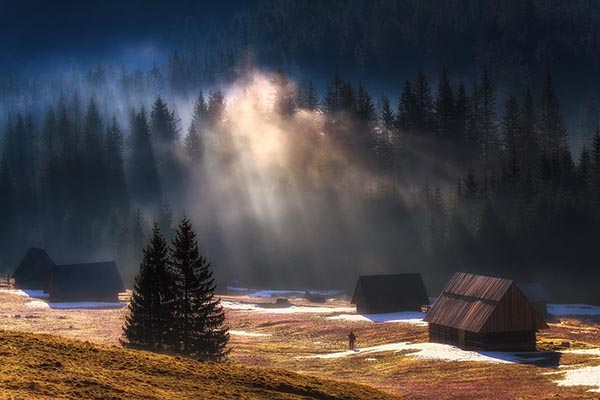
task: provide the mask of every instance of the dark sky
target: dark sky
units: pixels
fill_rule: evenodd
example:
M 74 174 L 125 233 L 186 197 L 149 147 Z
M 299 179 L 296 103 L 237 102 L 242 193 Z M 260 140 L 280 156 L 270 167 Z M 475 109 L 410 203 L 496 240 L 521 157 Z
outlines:
M 215 1 L 182 0 L 176 1 L 137 0 L 78 0 L 0 0 L 0 71 L 38 71 L 54 66 L 60 66 L 74 60 L 83 65 L 107 60 L 132 65 L 144 65 L 161 56 L 164 49 L 176 47 L 191 30 L 200 37 L 202 30 L 212 24 L 229 24 L 231 14 L 254 2 L 239 0 Z

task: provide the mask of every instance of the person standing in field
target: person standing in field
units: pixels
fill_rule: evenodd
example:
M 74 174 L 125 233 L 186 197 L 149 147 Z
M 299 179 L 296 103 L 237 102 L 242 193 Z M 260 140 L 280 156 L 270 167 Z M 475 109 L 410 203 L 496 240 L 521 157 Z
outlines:
M 349 335 L 348 334 L 349 344 L 349 348 L 350 350 L 354 350 L 355 348 L 355 344 L 356 338 L 355 334 L 351 331 Z

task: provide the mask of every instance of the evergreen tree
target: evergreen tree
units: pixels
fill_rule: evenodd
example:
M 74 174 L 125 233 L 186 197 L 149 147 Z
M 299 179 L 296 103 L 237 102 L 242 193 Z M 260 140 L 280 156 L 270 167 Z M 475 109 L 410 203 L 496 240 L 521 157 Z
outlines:
M 158 175 L 153 147 L 150 138 L 150 129 L 146 118 L 146 114 L 143 107 L 133 118 L 130 137 L 131 143 L 131 151 L 129 159 L 129 182 L 130 194 L 133 201 L 141 205 L 157 205 L 161 197 L 160 185 Z
M 177 121 L 174 111 L 169 109 L 167 105 L 160 96 L 158 97 L 152 106 L 151 119 L 151 138 L 153 142 L 156 156 L 157 167 L 160 180 L 160 186 L 163 193 L 171 198 L 177 198 L 181 195 L 183 187 L 183 169 L 179 161 L 179 131 L 177 127 Z
M 303 108 L 309 111 L 314 111 L 318 109 L 319 105 L 318 94 L 314 86 L 312 81 L 309 81 L 305 88 L 303 90 Z
M 516 100 L 512 95 L 507 100 L 501 122 L 501 128 L 505 149 L 509 156 L 510 157 L 516 157 L 520 154 L 520 150 L 519 146 L 522 140 L 520 136 L 521 132 L 520 127 L 520 123 L 521 119 L 520 114 L 520 110 Z
M 106 159 L 104 152 L 103 126 L 99 111 L 93 98 L 91 98 L 89 103 L 84 122 L 84 148 L 85 156 L 84 161 L 86 177 L 85 181 L 85 186 L 81 189 L 85 191 L 85 203 L 87 206 L 84 212 L 86 216 L 92 220 L 96 218 L 107 217 L 108 213 L 103 213 L 103 207 L 105 207 L 105 202 L 101 201 L 108 189 L 105 179 L 107 170 Z
M 14 199 L 14 186 L 10 174 L 6 156 L 1 156 L 0 161 L 0 221 L 3 221 L 0 225 L 0 265 L 11 265 L 11 255 L 15 244 L 14 237 L 17 229 L 15 218 L 16 213 Z
M 130 313 L 126 318 L 124 329 L 124 335 L 128 345 L 139 348 L 152 349 L 158 349 L 164 346 L 173 333 L 172 328 L 173 323 L 172 302 L 173 298 L 171 278 L 168 269 L 168 245 L 159 228 L 155 223 L 152 233 L 152 237 L 143 251 L 143 257 L 139 272 L 136 277 L 133 293 L 129 306 Z
M 522 110 L 520 124 L 520 133 L 519 135 L 521 140 L 518 146 L 519 151 L 518 155 L 520 162 L 529 173 L 534 173 L 538 162 L 539 152 L 540 154 L 536 128 L 536 116 L 530 88 L 527 88 Z
M 488 69 L 484 67 L 481 79 L 479 101 L 479 111 L 477 127 L 480 133 L 480 146 L 482 159 L 486 165 L 492 160 L 500 147 L 499 144 L 497 129 L 496 102 L 496 97 L 493 85 L 488 73 Z
M 415 95 L 413 91 L 411 82 L 407 80 L 404 86 L 398 103 L 397 122 L 398 129 L 407 132 L 414 132 L 417 127 L 416 114 L 416 109 L 417 107 Z
M 221 91 L 217 89 L 217 91 L 211 93 L 208 100 L 207 111 L 208 119 L 210 123 L 211 127 L 215 127 L 218 123 L 222 122 L 225 112 L 226 105 L 224 97 Z
M 194 106 L 194 110 L 191 123 L 189 127 L 188 132 L 184 140 L 184 146 L 188 161 L 192 165 L 198 165 L 203 157 L 203 136 L 208 126 L 208 105 L 203 95 L 202 90 L 200 92 Z
M 454 108 L 455 104 L 454 94 L 449 82 L 446 69 L 443 67 L 439 80 L 434 105 L 434 111 L 436 130 L 437 134 L 443 139 L 448 140 L 454 136 L 455 122 L 455 112 Z
M 433 127 L 433 100 L 428 82 L 425 74 L 421 71 L 418 72 L 413 90 L 415 106 L 414 111 L 416 130 L 420 133 L 428 133 L 432 131 Z
M 386 129 L 391 130 L 394 126 L 395 116 L 391 105 L 390 100 L 387 96 L 383 95 L 380 101 L 380 107 L 381 111 L 380 114 L 379 119 L 382 125 Z
M 215 285 L 210 266 L 205 257 L 200 255 L 197 240 L 190 221 L 184 217 L 179 224 L 170 252 L 170 266 L 175 279 L 176 298 L 174 303 L 175 317 L 173 335 L 174 350 L 179 353 L 186 354 L 201 360 L 220 360 L 229 352 L 226 348 L 229 337 L 227 330 L 223 325 L 225 315 L 219 299 L 214 298 Z
M 540 105 L 537 128 L 542 152 L 547 154 L 551 154 L 555 152 L 561 155 L 568 151 L 568 141 L 566 128 L 561 114 L 559 104 L 554 91 L 551 75 L 549 73 L 545 80 L 540 101 Z
M 276 112 L 283 117 L 288 117 L 292 115 L 295 109 L 294 102 L 294 92 L 291 83 L 280 68 L 275 74 L 273 81 L 275 92 L 275 102 L 274 107 Z
M 363 85 L 359 85 L 356 97 L 356 113 L 359 119 L 362 121 L 370 123 L 375 121 L 377 117 L 376 109 L 371 97 Z
M 455 102 L 453 108 L 453 120 L 452 122 L 453 130 L 452 134 L 454 149 L 456 149 L 455 154 L 456 159 L 463 165 L 470 160 L 465 160 L 464 158 L 469 155 L 469 149 L 467 141 L 467 132 L 469 112 L 469 100 L 464 85 L 461 80 L 456 90 Z
M 129 210 L 129 198 L 124 169 L 123 148 L 123 137 L 115 116 L 113 116 L 111 125 L 108 128 L 105 137 L 106 159 L 106 172 L 107 192 L 109 208 L 117 211 L 123 216 L 127 215 Z

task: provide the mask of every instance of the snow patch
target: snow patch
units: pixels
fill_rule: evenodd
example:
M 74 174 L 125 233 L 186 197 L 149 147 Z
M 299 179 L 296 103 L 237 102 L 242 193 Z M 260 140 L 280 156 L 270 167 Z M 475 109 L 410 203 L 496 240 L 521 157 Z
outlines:
M 596 315 L 600 315 L 600 306 L 591 305 L 587 304 L 547 304 L 547 310 L 548 314 L 560 316 L 579 315 L 586 315 L 591 316 Z
M 564 376 L 560 380 L 554 381 L 559 386 L 591 386 L 596 388 L 587 390 L 590 392 L 600 392 L 600 366 L 590 366 L 578 367 L 560 366 L 567 369 L 564 371 L 547 373 L 550 374 L 559 374 L 564 373 Z M 582 354 L 600 357 L 600 348 L 592 348 L 590 349 L 577 349 L 564 351 L 564 353 Z
M 302 290 L 265 290 L 253 289 L 231 286 L 227 286 L 227 290 L 233 291 L 244 292 L 250 292 L 246 295 L 250 297 L 261 298 L 286 297 L 305 297 L 306 292 Z M 339 290 L 309 290 L 308 292 L 313 295 L 328 296 L 334 296 L 338 295 L 343 292 Z
M 564 372 L 564 376 L 560 381 L 555 381 L 558 386 L 589 386 L 596 387 L 587 391 L 592 392 L 600 392 L 600 366 L 589 366 L 585 367 L 577 368 L 567 370 Z
M 222 301 L 221 303 L 224 308 L 234 310 L 241 310 L 274 314 L 282 314 L 311 313 L 318 314 L 341 313 L 348 313 L 354 311 L 354 307 L 322 307 L 300 306 L 292 306 L 284 308 L 265 308 L 261 307 L 256 304 L 250 304 L 231 301 Z
M 33 300 L 26 303 L 25 302 L 25 306 L 31 308 L 44 309 L 48 309 L 49 307 L 48 303 L 44 301 L 40 300 Z
M 228 332 L 232 335 L 238 336 L 253 337 L 266 337 L 271 336 L 271 334 L 263 333 L 251 332 L 240 330 L 229 330 Z
M 48 298 L 49 294 L 44 292 L 43 290 L 35 290 L 23 289 L 25 290 L 17 289 L 0 289 L 0 292 L 5 293 L 26 297 L 43 298 Z
M 468 362 L 470 361 L 492 363 L 526 363 L 544 360 L 541 358 L 523 358 L 518 355 L 525 354 L 530 355 L 530 353 L 490 352 L 478 352 L 462 350 L 454 346 L 436 343 L 417 343 L 401 342 L 369 347 L 353 351 L 349 350 L 340 352 L 300 357 L 305 358 L 334 359 L 359 354 L 368 354 L 391 351 L 395 352 L 406 351 L 410 351 L 409 356 L 422 359 L 438 360 L 452 362 Z
M 381 323 L 379 322 L 398 323 L 407 323 L 419 326 L 427 326 L 428 324 L 422 320 L 424 319 L 425 313 L 419 312 L 398 312 L 394 313 L 374 314 L 343 314 L 330 317 L 326 319 L 335 320 L 340 320 L 354 322 L 374 322 Z

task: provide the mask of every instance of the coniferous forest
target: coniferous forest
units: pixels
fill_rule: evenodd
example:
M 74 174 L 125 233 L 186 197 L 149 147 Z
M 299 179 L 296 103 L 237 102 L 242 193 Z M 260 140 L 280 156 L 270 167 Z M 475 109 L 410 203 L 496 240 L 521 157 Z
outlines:
M 347 288 L 359 273 L 420 271 L 431 288 L 439 288 L 455 270 L 545 282 L 556 301 L 599 301 L 593 282 L 600 274 L 595 246 L 600 236 L 600 131 L 594 123 L 571 124 L 574 113 L 589 122 L 597 120 L 597 110 L 587 104 L 580 85 L 569 95 L 557 89 L 577 80 L 557 60 L 575 46 L 567 35 L 560 39 L 543 34 L 543 21 L 584 18 L 579 11 L 564 17 L 544 1 L 489 9 L 472 7 L 463 25 L 431 20 L 456 43 L 478 28 L 494 46 L 464 55 L 440 55 L 435 63 L 427 61 L 426 46 L 436 49 L 442 44 L 411 24 L 383 26 L 381 36 L 401 28 L 413 33 L 423 47 L 406 52 L 412 67 L 388 71 L 400 63 L 375 42 L 364 43 L 358 39 L 370 32 L 366 26 L 355 27 L 343 38 L 324 21 L 335 7 L 318 6 L 315 12 L 322 24 L 313 30 L 319 54 L 342 43 L 339 57 L 353 66 L 323 65 L 316 72 L 298 61 L 319 64 L 307 56 L 305 45 L 287 48 L 290 54 L 259 46 L 261 38 L 275 35 L 259 23 L 277 10 L 285 17 L 303 10 L 296 2 L 260 7 L 256 13 L 235 21 L 236 35 L 216 41 L 215 48 L 185 44 L 163 60 L 140 68 L 101 63 L 81 68 L 75 63 L 65 72 L 0 80 L 2 134 L 0 148 L 0 268 L 10 272 L 28 247 L 43 246 L 58 262 L 115 258 L 128 287 L 133 287 L 148 239 L 157 247 L 154 223 L 169 243 L 175 236 L 175 222 L 186 214 L 194 223 L 202 251 L 213 263 L 217 282 L 241 281 L 248 285 Z M 527 28 L 540 45 L 530 51 L 538 57 L 530 63 L 522 54 L 530 54 L 516 43 L 514 55 L 506 49 L 519 37 L 519 17 L 502 25 L 506 14 L 538 21 Z M 437 15 L 432 5 L 412 6 L 406 15 Z M 363 3 L 355 0 L 341 19 L 351 21 Z M 372 8 L 374 20 L 395 11 L 380 5 Z M 384 82 L 369 79 L 369 70 L 381 71 Z M 545 53 L 543 43 L 557 43 L 556 54 Z M 576 60 L 578 64 L 594 68 L 595 60 Z M 258 37 L 246 37 L 252 26 Z

